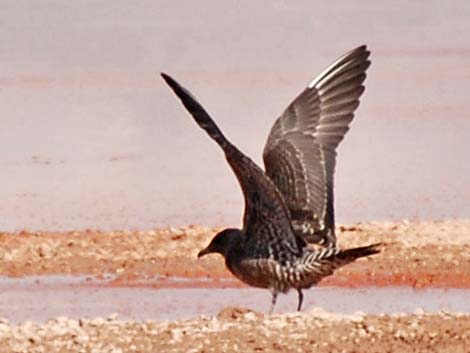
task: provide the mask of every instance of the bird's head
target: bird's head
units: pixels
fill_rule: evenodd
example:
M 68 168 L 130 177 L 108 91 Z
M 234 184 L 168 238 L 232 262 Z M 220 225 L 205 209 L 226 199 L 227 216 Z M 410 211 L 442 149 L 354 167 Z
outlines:
M 230 229 L 225 229 L 214 236 L 209 245 L 198 253 L 198 258 L 211 253 L 218 253 L 224 256 L 227 256 L 228 251 L 235 242 L 240 239 L 242 234 L 239 229 L 235 229 L 229 228 Z

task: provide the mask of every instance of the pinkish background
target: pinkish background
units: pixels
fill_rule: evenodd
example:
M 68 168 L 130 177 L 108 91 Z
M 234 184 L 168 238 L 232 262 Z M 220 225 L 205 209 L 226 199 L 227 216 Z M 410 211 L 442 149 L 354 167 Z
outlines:
M 373 63 L 366 83 L 367 89 L 350 132 L 339 149 L 336 184 L 337 222 L 413 218 L 469 218 L 470 206 L 470 2 L 350 1 L 176 1 L 0 1 L 0 229 L 147 228 L 172 224 L 201 223 L 211 225 L 239 224 L 243 205 L 239 188 L 216 145 L 199 129 L 159 77 L 160 70 L 172 74 L 195 93 L 231 139 L 258 163 L 267 134 L 276 117 L 316 74 L 345 51 L 364 43 L 370 45 Z

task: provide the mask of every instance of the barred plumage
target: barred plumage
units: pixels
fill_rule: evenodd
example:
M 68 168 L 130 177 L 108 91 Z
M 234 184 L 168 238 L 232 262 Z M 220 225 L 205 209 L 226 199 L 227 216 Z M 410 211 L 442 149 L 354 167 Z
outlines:
M 365 72 L 370 64 L 366 47 L 362 46 L 347 53 L 331 65 L 308 86 L 289 106 L 273 126 L 263 153 L 266 173 L 227 139 L 198 101 L 184 88 L 168 75 L 161 75 L 196 121 L 223 150 L 227 160 L 238 180 L 245 198 L 245 210 L 242 229 L 226 229 L 216 235 L 208 246 L 199 253 L 199 257 L 209 253 L 219 253 L 224 256 L 228 269 L 238 278 L 249 285 L 269 289 L 272 293 L 272 309 L 275 304 L 278 293 L 285 293 L 292 288 L 297 289 L 299 297 L 298 310 L 302 308 L 303 296 L 302 291 L 316 284 L 324 277 L 332 274 L 334 270 L 359 258 L 380 252 L 378 244 L 344 250 L 337 249 L 334 228 L 333 188 L 336 148 L 347 131 L 364 89 Z M 326 246 L 317 250 L 310 243 L 317 243 Z

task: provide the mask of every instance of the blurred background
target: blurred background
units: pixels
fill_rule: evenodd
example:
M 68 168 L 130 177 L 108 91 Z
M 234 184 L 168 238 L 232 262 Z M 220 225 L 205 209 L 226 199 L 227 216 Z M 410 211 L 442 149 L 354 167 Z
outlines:
M 374 220 L 462 218 L 470 217 L 470 1 L 363 1 L 359 8 L 356 1 L 197 1 L 76 1 L 72 2 L 0 0 L 0 230 L 57 230 L 90 228 L 111 229 L 138 229 L 193 223 L 209 225 L 240 225 L 243 206 L 240 190 L 219 149 L 196 125 L 158 75 L 162 70 L 174 76 L 198 97 L 229 138 L 259 164 L 270 126 L 286 106 L 321 70 L 346 51 L 365 43 L 372 50 L 372 63 L 366 82 L 367 89 L 347 137 L 339 147 L 336 178 L 336 211 L 338 223 Z

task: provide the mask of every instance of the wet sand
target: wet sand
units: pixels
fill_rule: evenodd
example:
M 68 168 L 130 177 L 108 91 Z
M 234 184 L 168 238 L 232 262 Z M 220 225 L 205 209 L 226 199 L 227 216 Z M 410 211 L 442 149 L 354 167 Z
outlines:
M 222 259 L 216 255 L 201 259 L 196 258 L 197 252 L 204 247 L 219 228 L 209 228 L 198 226 L 157 229 L 147 231 L 127 231 L 105 232 L 92 230 L 76 232 L 36 232 L 0 233 L 0 273 L 11 277 L 52 274 L 92 275 L 100 279 L 112 274 L 113 278 L 109 285 L 139 285 L 159 287 L 178 286 L 182 284 L 166 281 L 166 277 L 182 277 L 195 280 L 192 285 L 198 287 L 228 287 L 241 285 L 226 269 Z M 363 223 L 338 227 L 339 245 L 344 248 L 381 242 L 384 248 L 381 254 L 360 260 L 337 271 L 335 275 L 323 280 L 320 285 L 353 286 L 373 285 L 377 286 L 406 285 L 419 288 L 432 286 L 439 287 L 470 288 L 470 245 L 469 241 L 470 221 L 457 220 L 453 221 L 414 221 Z M 213 281 L 198 281 L 206 277 Z

